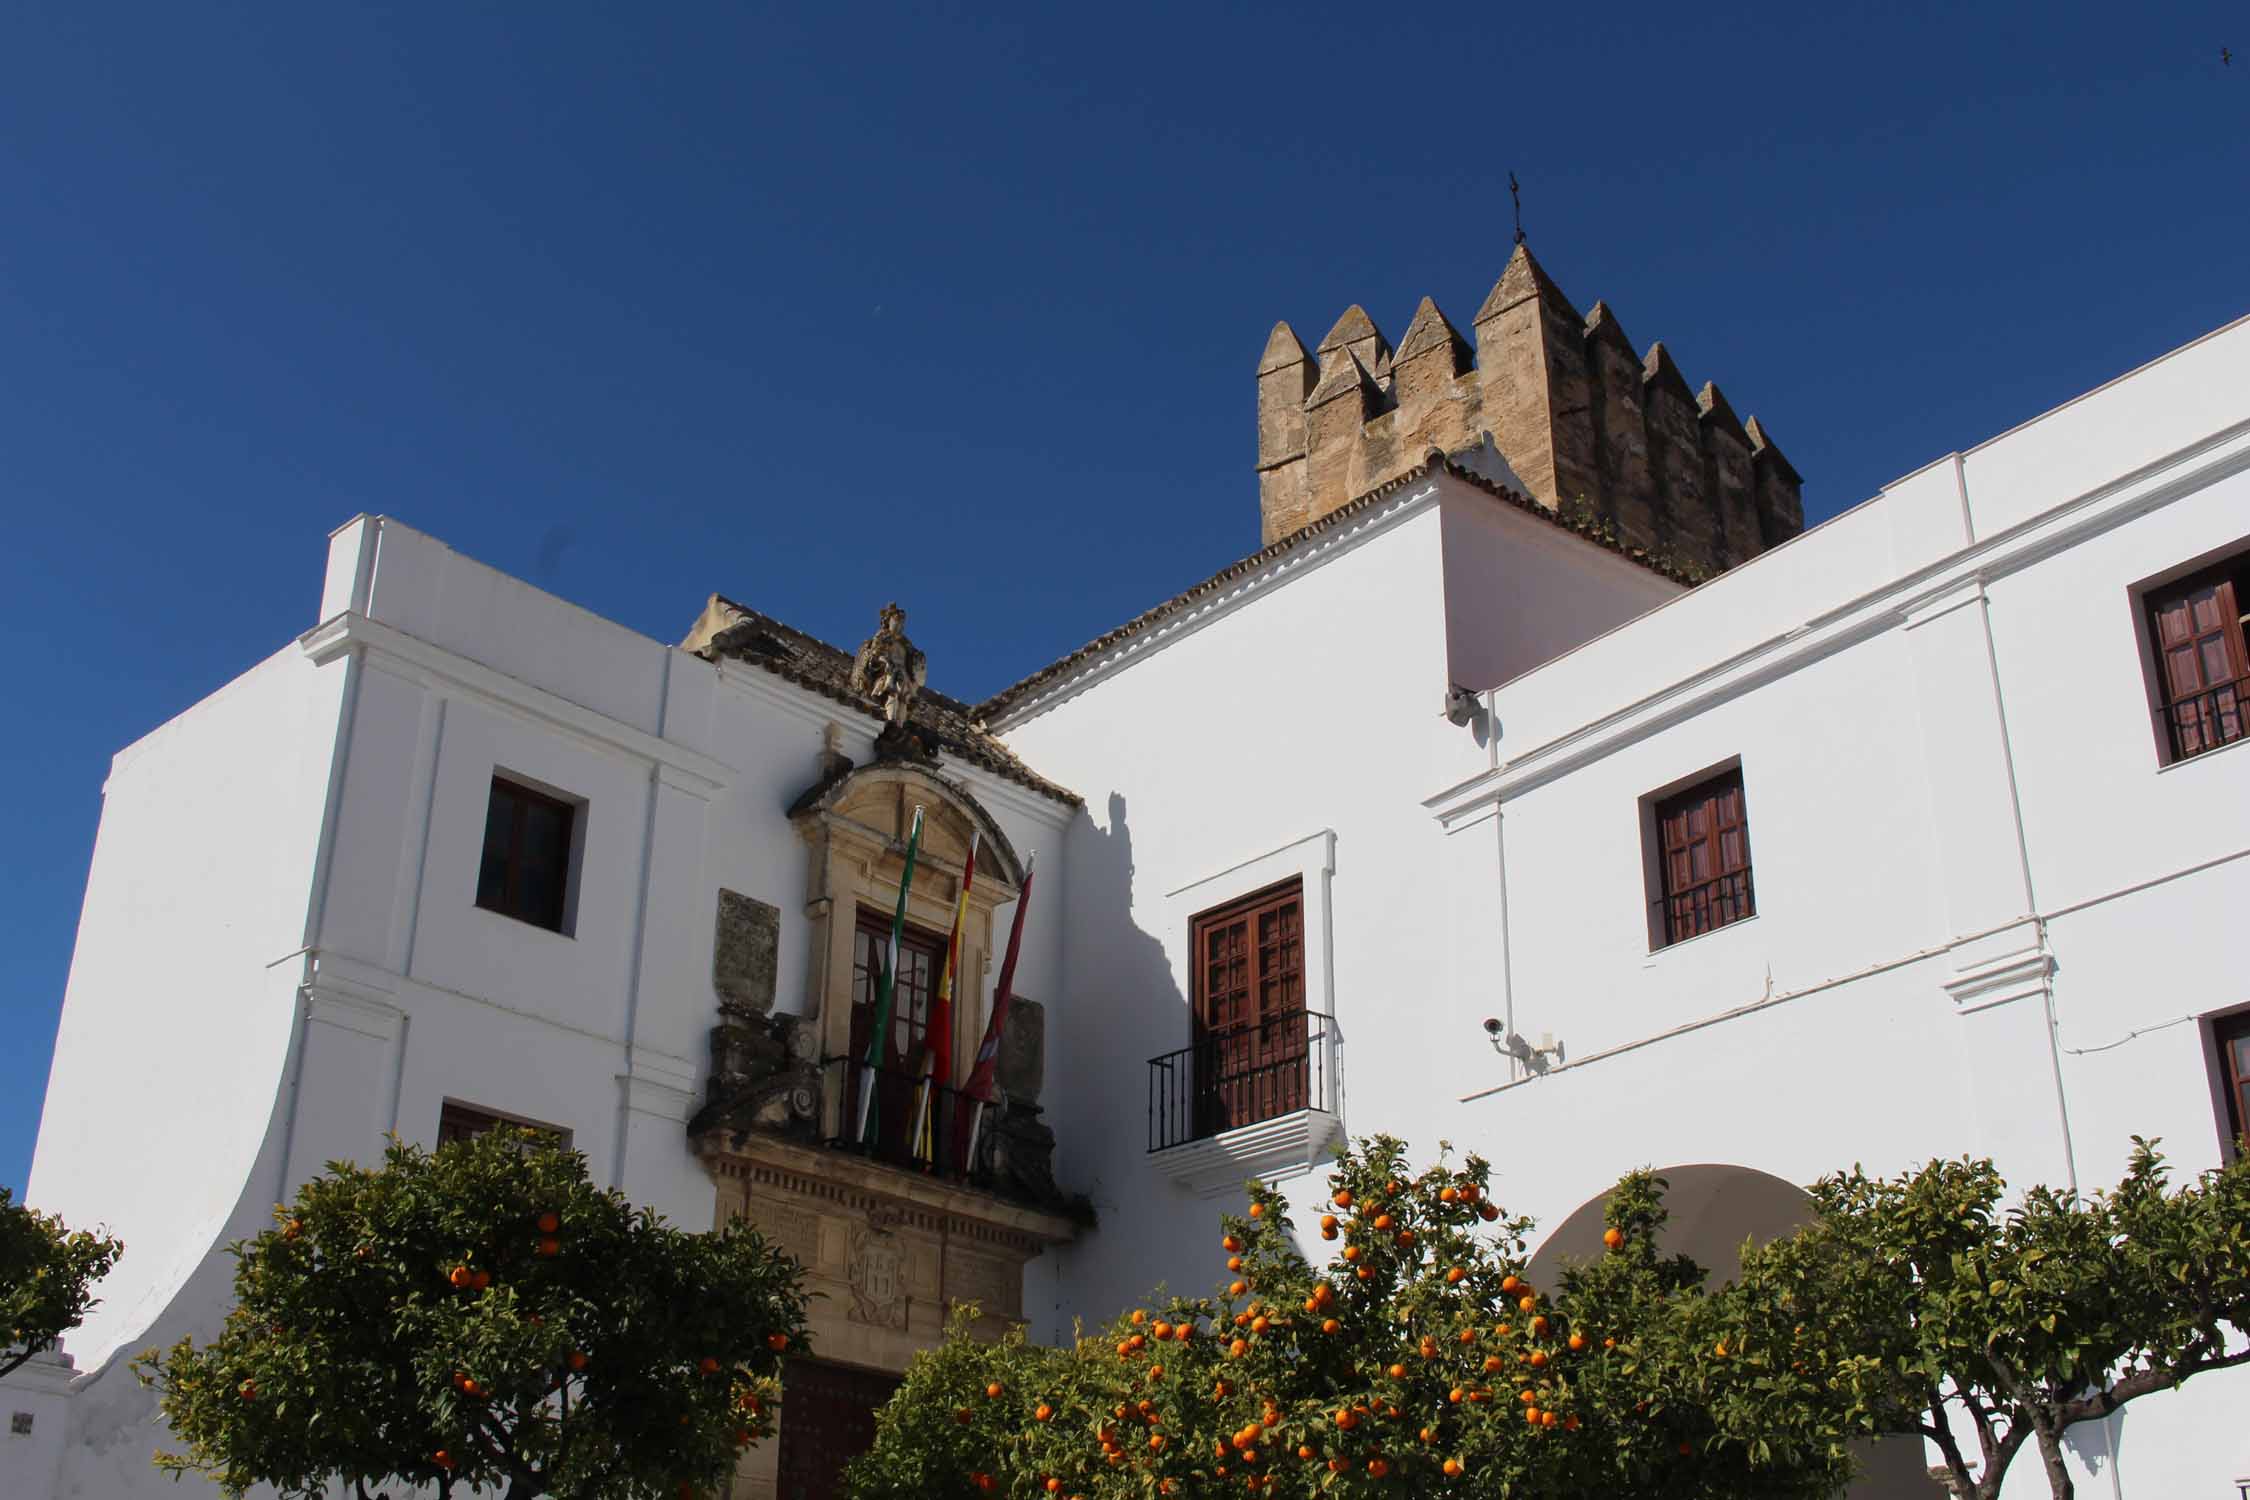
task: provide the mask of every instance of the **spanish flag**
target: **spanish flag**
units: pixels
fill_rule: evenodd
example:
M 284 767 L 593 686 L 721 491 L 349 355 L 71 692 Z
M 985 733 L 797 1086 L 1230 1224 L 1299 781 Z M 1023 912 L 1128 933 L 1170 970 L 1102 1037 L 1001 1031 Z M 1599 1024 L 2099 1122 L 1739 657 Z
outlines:
M 952 1071 L 952 1004 L 960 961 L 965 916 L 976 867 L 979 836 L 973 832 L 954 912 L 945 966 L 925 1030 L 925 1067 L 920 1089 L 913 1140 L 916 1158 L 934 1165 L 937 1159 L 935 1091 L 950 1086 Z

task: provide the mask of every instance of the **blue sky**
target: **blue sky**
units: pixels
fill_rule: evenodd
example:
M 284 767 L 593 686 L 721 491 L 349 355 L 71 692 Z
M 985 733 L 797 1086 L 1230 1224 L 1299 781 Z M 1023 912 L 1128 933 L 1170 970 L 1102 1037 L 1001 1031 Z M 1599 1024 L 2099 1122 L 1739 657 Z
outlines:
M 1310 345 L 1355 300 L 1395 339 L 1423 293 L 1467 320 L 1509 251 L 1508 170 L 1522 178 L 1533 248 L 1582 309 L 1606 297 L 1638 345 L 1664 338 L 1692 383 L 1716 377 L 1742 414 L 1759 413 L 1803 474 L 1812 519 L 2250 310 L 2250 18 L 2239 5 L 1886 7 L 1552 6 L 919 8 L 521 5 L 241 7 L 36 4 L 0 19 L 0 656 L 14 699 L 0 741 L 0 1185 L 24 1183 L 109 755 L 313 624 L 325 533 L 359 511 L 385 511 L 648 634 L 677 639 L 713 589 L 849 645 L 896 596 L 943 689 L 988 693 L 1257 546 L 1252 373 L 1271 322 L 1286 316 Z

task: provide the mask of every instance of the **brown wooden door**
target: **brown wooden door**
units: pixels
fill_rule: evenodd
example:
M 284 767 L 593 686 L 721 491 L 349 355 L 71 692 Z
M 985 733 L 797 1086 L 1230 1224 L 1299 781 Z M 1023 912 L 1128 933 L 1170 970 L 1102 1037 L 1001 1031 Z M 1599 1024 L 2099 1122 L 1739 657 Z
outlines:
M 2218 579 L 2152 597 L 2150 608 L 2173 758 L 2183 758 L 2242 737 L 2245 732 L 2244 676 L 2250 673 L 2233 579 Z
M 1294 880 L 1194 918 L 1196 1051 L 1196 1132 L 1200 1137 L 1285 1114 L 1307 1107 L 1307 1023 L 1305 1012 L 1302 882 Z
M 920 1052 L 945 955 L 945 939 L 911 927 L 904 930 L 900 945 L 889 1032 L 877 1058 L 878 1154 L 893 1160 L 905 1160 L 921 1060 Z M 878 996 L 878 984 L 891 929 L 890 916 L 861 909 L 854 937 L 854 981 L 845 1122 L 847 1136 L 855 1129 Z
M 783 1374 L 776 1500 L 842 1500 L 842 1472 L 849 1460 L 871 1449 L 875 1435 L 877 1410 L 890 1399 L 901 1381 L 895 1375 L 813 1359 L 798 1358 L 787 1361 Z

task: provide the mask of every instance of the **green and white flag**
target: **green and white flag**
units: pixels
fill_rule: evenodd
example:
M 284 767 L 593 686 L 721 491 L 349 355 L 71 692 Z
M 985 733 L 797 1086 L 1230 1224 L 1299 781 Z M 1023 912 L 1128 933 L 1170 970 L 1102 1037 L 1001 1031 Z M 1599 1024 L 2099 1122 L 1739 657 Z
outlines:
M 878 979 L 876 1009 L 861 1081 L 858 1138 L 863 1144 L 872 1144 L 880 1127 L 875 1098 L 880 1061 L 891 1024 L 898 957 L 908 905 L 908 898 L 915 870 L 924 809 L 917 804 L 911 822 L 894 921 Z

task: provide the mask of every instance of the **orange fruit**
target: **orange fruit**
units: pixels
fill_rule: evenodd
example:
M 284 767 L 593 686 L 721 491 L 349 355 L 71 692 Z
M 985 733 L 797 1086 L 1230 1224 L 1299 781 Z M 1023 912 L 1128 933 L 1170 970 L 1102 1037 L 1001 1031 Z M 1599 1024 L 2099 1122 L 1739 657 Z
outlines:
M 1339 1189 L 1333 1196 L 1332 1201 L 1336 1207 L 1349 1209 L 1353 1202 L 1353 1196 L 1348 1189 Z
M 1234 1297 L 1242 1296 L 1248 1289 L 1247 1280 L 1237 1279 L 1229 1284 L 1228 1295 Z
M 558 1231 L 560 1222 L 558 1215 L 550 1210 L 539 1215 L 536 1221 L 536 1226 L 542 1234 L 553 1234 Z
M 1568 1346 L 1573 1352 L 1583 1349 L 1586 1341 L 1582 1333 L 1574 1331 L 1569 1335 Z
M 472 1279 L 472 1274 L 469 1268 L 463 1264 L 457 1264 L 448 1275 L 448 1280 L 453 1287 L 460 1289 L 468 1287 Z
M 1625 1238 L 1623 1232 L 1614 1226 L 1605 1230 L 1603 1237 L 1603 1242 L 1607 1248 L 1614 1250 L 1622 1246 Z
M 970 1425 L 973 1421 L 973 1414 L 970 1408 L 963 1407 L 957 1409 L 955 1413 L 955 1420 L 962 1425 Z
M 1543 1368 L 1548 1362 L 1548 1356 L 1543 1350 L 1534 1350 L 1528 1357 L 1528 1363 L 1534 1368 Z
M 776 1352 L 785 1351 L 789 1344 L 789 1337 L 784 1333 L 777 1332 L 768 1335 L 767 1342 L 769 1348 Z
M 1321 1327 L 1322 1333 L 1332 1335 L 1339 1331 L 1341 1325 L 1337 1319 L 1329 1318 L 1323 1321 Z
M 1222 1238 L 1222 1248 L 1230 1252 L 1239 1252 L 1243 1247 L 1242 1241 L 1236 1236 L 1229 1234 Z
M 1406 1365 L 1394 1363 L 1388 1367 L 1388 1375 L 1395 1380 L 1402 1380 L 1406 1377 L 1407 1369 Z
M 1523 1284 L 1516 1275 L 1510 1274 L 1503 1277 L 1501 1284 L 1501 1290 L 1506 1293 L 1515 1293 Z
M 438 1449 L 432 1455 L 432 1463 L 439 1468 L 450 1472 L 456 1465 L 456 1461 L 447 1449 Z
M 1463 1466 L 1458 1459 L 1449 1458 L 1444 1461 L 1441 1467 L 1443 1474 L 1448 1477 L 1458 1477 L 1463 1471 Z
M 1254 1218 L 1261 1217 L 1264 1211 L 1264 1204 L 1253 1202 L 1248 1209 L 1249 1216 Z
M 569 1369 L 575 1372 L 584 1370 L 589 1362 L 589 1356 L 582 1351 L 573 1349 L 567 1356 L 567 1361 Z
M 1049 1421 L 1054 1413 L 1053 1408 L 1044 1402 L 1036 1407 L 1033 1415 L 1035 1420 L 1043 1423 Z
M 985 1389 L 985 1394 L 988 1399 L 997 1399 L 1001 1397 L 1004 1391 L 1004 1386 L 998 1380 L 988 1384 Z
M 1479 1204 L 1478 1212 L 1481 1219 L 1487 1222 L 1496 1221 L 1499 1216 L 1499 1208 L 1488 1201 Z
M 1455 1266 L 1448 1269 L 1446 1276 L 1446 1280 L 1449 1285 L 1457 1284 L 1466 1278 L 1468 1273 L 1463 1267 Z
M 699 1361 L 698 1368 L 703 1375 L 708 1376 L 717 1374 L 721 1367 L 719 1361 L 715 1357 L 706 1356 Z

